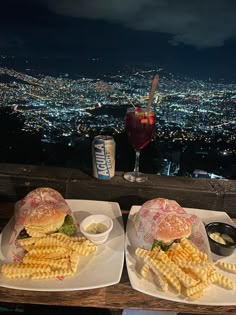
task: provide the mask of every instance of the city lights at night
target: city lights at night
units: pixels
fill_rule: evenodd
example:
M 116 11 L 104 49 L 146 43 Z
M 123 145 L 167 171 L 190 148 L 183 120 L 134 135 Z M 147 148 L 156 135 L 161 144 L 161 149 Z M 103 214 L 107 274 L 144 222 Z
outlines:
M 136 3 L 136 12 L 128 10 L 134 5 L 133 1 L 127 1 L 126 6 L 122 4 L 119 8 L 104 0 L 100 6 L 80 1 L 77 8 L 73 2 L 43 0 L 32 3 L 24 1 L 20 7 L 16 0 L 4 5 L 1 15 L 0 88 L 0 108 L 3 121 L 2 128 L 7 129 L 9 119 L 18 123 L 15 129 L 8 130 L 8 143 L 5 138 L 1 140 L 2 161 L 18 162 L 19 142 L 34 135 L 35 146 L 39 144 L 43 153 L 36 163 L 54 163 L 71 165 L 67 159 L 77 160 L 71 151 L 64 160 L 60 161 L 60 152 L 79 149 L 81 155 L 84 147 L 88 147 L 94 136 L 100 134 L 111 134 L 117 141 L 117 167 L 121 169 L 127 165 L 119 161 L 127 148 L 123 143 L 125 111 L 132 101 L 136 106 L 146 106 L 152 77 L 157 72 L 160 78 L 153 105 L 157 118 L 155 136 L 149 147 L 143 154 L 152 166 L 145 171 L 163 175 L 221 178 L 236 178 L 236 79 L 234 70 L 236 49 L 236 24 L 233 13 L 234 2 L 217 0 L 213 9 L 210 1 L 205 1 L 205 10 L 212 8 L 210 15 L 203 14 L 203 7 L 197 5 L 194 9 L 191 3 L 184 7 L 183 1 L 179 1 L 179 5 L 168 2 L 168 11 L 161 0 L 154 5 L 148 0 L 144 11 L 140 2 Z M 53 146 L 62 145 L 58 158 L 51 162 L 48 151 L 53 155 Z M 31 150 L 26 153 L 28 162 L 34 163 L 34 157 L 30 158 Z M 228 19 L 228 25 L 223 24 L 224 17 Z M 143 21 L 134 18 L 141 16 L 143 11 Z M 183 19 L 173 18 L 174 13 Z M 162 23 L 158 12 L 162 11 Z

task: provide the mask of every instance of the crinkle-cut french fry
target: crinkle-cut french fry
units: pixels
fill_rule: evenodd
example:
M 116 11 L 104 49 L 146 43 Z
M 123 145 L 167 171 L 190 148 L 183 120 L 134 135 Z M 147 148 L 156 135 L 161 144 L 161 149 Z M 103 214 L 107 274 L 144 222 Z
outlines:
M 185 261 L 186 263 L 185 257 L 182 256 L 177 253 L 175 256 L 174 253 L 170 255 L 167 253 L 167 256 L 177 265 L 181 267 L 181 266 Z
M 178 261 L 179 260 L 184 261 L 188 261 L 189 256 L 188 253 L 186 253 L 180 245 L 179 243 L 174 243 L 171 247 L 167 252 L 168 257 L 174 261 Z
M 68 248 L 67 252 L 58 252 L 45 254 L 39 257 L 42 258 L 56 260 L 67 258 L 69 258 L 71 255 L 73 251 L 69 249 Z
M 69 276 L 73 276 L 73 273 L 71 269 L 66 269 L 68 270 L 58 270 L 47 272 L 37 272 L 33 273 L 31 278 L 34 280 L 40 280 L 53 278 Z
M 178 264 L 179 267 L 192 268 L 194 267 L 199 268 L 208 268 L 209 266 L 213 266 L 213 264 L 211 262 L 207 261 L 200 261 L 202 262 L 194 261 L 179 261 Z
M 208 255 L 198 249 L 189 239 L 183 238 L 180 242 L 181 247 L 187 251 L 195 255 L 193 256 L 197 258 L 197 260 L 200 259 L 200 261 L 207 261 L 208 259 Z
M 146 264 L 144 264 L 143 267 L 142 267 L 140 272 L 143 278 L 146 278 L 150 270 L 149 266 Z
M 183 251 L 185 252 L 188 257 L 187 260 L 195 261 L 196 262 L 201 263 L 202 260 L 201 259 L 199 255 L 197 254 L 199 253 L 194 252 L 189 248 L 182 247 Z
M 165 292 L 169 291 L 168 290 L 168 286 L 169 287 L 167 278 L 163 275 L 156 269 L 151 269 L 155 274 L 156 278 L 155 276 L 155 282 L 160 289 Z
M 71 237 L 67 235 L 60 233 L 55 233 L 51 235 L 52 237 L 64 242 L 71 241 L 79 243 L 84 243 L 82 242 L 87 241 L 87 239 L 83 236 L 77 236 Z
M 35 256 L 25 256 L 23 259 L 23 263 L 26 264 L 32 264 L 42 266 L 49 266 L 53 268 L 54 269 L 68 269 L 69 267 L 69 260 L 68 258 L 60 259 L 52 259 L 42 258 L 44 259 L 35 258 Z
M 155 247 L 152 251 L 142 248 L 137 248 L 135 252 L 135 254 L 139 257 L 143 258 L 147 256 L 149 256 L 153 258 L 157 257 L 158 253 L 160 249 L 157 247 Z
M 37 241 L 35 242 L 34 247 L 34 248 L 41 247 L 49 247 L 49 248 L 54 246 L 57 247 L 66 247 L 66 244 L 65 244 L 61 241 L 57 239 L 50 236 L 46 236 L 48 237 L 41 238 Z
M 26 245 L 27 246 L 34 245 L 36 241 L 37 241 L 42 238 L 39 237 L 29 237 L 31 238 L 17 239 L 17 241 L 20 245 L 20 247 L 21 245 L 24 249 Z
M 81 255 L 86 256 L 96 251 L 96 247 L 92 242 L 87 239 L 83 237 L 79 240 L 81 241 L 73 241 L 69 236 L 61 234 L 62 233 L 57 233 L 53 238 L 58 241 L 56 242 L 61 242 L 61 246 L 70 247 L 68 248 L 72 249 Z
M 38 272 L 42 270 L 45 272 L 50 272 L 51 270 L 52 269 L 48 266 L 43 266 L 43 270 L 42 267 L 42 266 L 27 264 L 19 263 L 17 264 L 4 264 L 2 267 L 1 271 L 3 275 L 9 278 L 27 278 L 31 276 L 34 272 Z
M 192 270 L 192 271 L 197 277 L 203 281 L 206 281 L 208 278 L 208 268 L 206 267 L 202 268 L 194 266 L 190 267 L 192 266 L 187 267 Z
M 229 263 L 221 261 L 218 261 L 215 265 L 221 269 L 231 273 L 236 273 L 236 264 Z
M 76 244 L 75 242 L 75 246 L 71 247 L 74 251 L 83 256 L 86 256 L 90 254 L 95 252 L 97 247 L 93 243 L 89 241 L 86 241 L 80 244 Z
M 8 274 L 3 274 L 6 278 L 11 279 L 25 279 L 30 278 L 31 274 L 30 272 L 26 271 L 22 271 L 18 273 Z
M 149 257 L 154 258 L 152 259 L 156 259 L 158 256 L 160 249 L 161 251 L 160 247 L 155 247 L 154 249 L 150 251 Z
M 236 283 L 232 281 L 232 280 L 225 276 L 219 273 L 216 273 L 216 277 L 214 281 L 215 284 L 229 290 L 231 290 L 235 288 L 236 288 Z
M 199 277 L 189 268 L 187 268 L 181 267 L 182 270 L 187 274 L 188 274 L 194 279 L 198 281 L 199 281 Z
M 32 237 L 43 237 L 47 235 L 46 232 L 36 231 L 35 230 L 30 228 L 31 227 L 25 227 L 25 229 L 27 233 L 28 234 Z
M 148 256 L 144 258 L 144 261 L 148 264 L 151 269 L 155 271 L 156 270 L 167 278 L 167 279 L 176 291 L 177 293 L 181 293 L 180 292 L 181 287 L 179 279 L 177 278 L 170 268 L 161 261 L 156 259 L 151 258 L 151 257 Z
M 48 236 L 39 240 L 35 243 L 35 247 L 50 247 L 55 246 L 69 248 L 67 247 L 72 248 L 73 245 L 74 247 L 74 242 L 69 239 L 70 238 L 62 239 L 57 238 L 50 236 Z
M 188 297 L 189 300 L 194 301 L 202 297 L 203 295 L 203 290 L 201 290 L 197 292 L 196 293 L 189 296 Z
M 71 269 L 74 274 L 76 273 L 79 261 L 80 255 L 79 255 L 75 252 L 74 251 L 70 257 L 70 259 Z
M 176 276 L 179 280 L 186 288 L 191 287 L 195 285 L 199 282 L 183 271 L 170 259 L 164 251 L 160 250 L 157 257 L 165 264 L 167 265 Z
M 75 251 L 78 255 L 83 256 L 87 256 L 95 252 L 96 251 L 96 247 L 95 245 L 91 246 L 86 244 L 85 245 L 81 245 L 75 249 Z
M 150 252 L 149 250 L 142 248 L 138 248 L 140 247 L 136 248 L 135 253 L 137 256 L 143 258 L 149 256 Z
M 50 235 L 52 237 L 60 240 L 64 242 L 65 241 L 69 241 L 67 240 L 71 241 L 71 237 L 65 234 L 61 233 L 57 232 L 59 233 L 54 233 Z
M 30 252 L 31 256 L 44 257 L 49 256 L 47 255 L 52 255 L 52 258 L 54 255 L 54 257 L 61 254 L 66 254 L 68 251 L 68 249 L 64 247 L 52 246 L 48 247 L 43 247 L 33 248 Z
M 72 241 L 82 243 L 87 240 L 86 237 L 82 236 L 71 236 L 71 239 Z
M 156 258 L 160 249 L 159 247 L 155 247 L 152 251 L 141 248 L 137 248 L 135 252 L 138 257 L 144 258 L 144 257 L 148 256 L 152 258 Z M 141 272 L 140 272 L 143 278 L 146 278 L 148 274 L 150 269 L 148 265 L 146 264 L 145 263 L 141 269 Z
M 208 272 L 208 277 L 209 277 L 215 273 L 216 273 L 216 269 L 214 265 L 211 263 L 208 265 L 207 274 Z
M 186 243 L 183 247 L 183 245 L 181 242 L 180 244 L 183 250 L 186 254 L 187 256 L 188 254 L 188 260 L 194 261 L 200 263 L 203 261 L 204 261 L 205 261 L 205 257 L 204 256 L 201 258 L 199 253 L 193 245 L 194 244 Z M 183 240 L 185 240 L 184 238 Z M 203 260 L 202 259 L 203 257 Z
M 193 267 L 193 272 L 197 272 L 196 273 L 201 280 L 205 281 L 210 277 L 216 273 L 216 270 L 213 264 L 209 264 L 209 265 L 201 269 L 202 268 L 198 268 L 201 270 L 194 269 Z
M 183 292 L 185 293 L 187 297 L 193 296 L 194 295 L 200 291 L 204 290 L 206 288 L 211 284 L 216 281 L 217 277 L 216 274 L 213 274 L 212 276 L 207 279 L 207 281 L 203 282 L 201 282 L 195 286 L 190 288 L 188 288 Z
M 42 247 L 38 253 L 37 248 L 26 253 L 24 257 L 30 258 L 45 259 L 50 259 L 54 260 L 68 258 L 72 254 L 73 250 L 61 247 L 60 247 L 54 252 L 51 250 L 47 252 L 46 250 L 43 252 L 41 251 Z

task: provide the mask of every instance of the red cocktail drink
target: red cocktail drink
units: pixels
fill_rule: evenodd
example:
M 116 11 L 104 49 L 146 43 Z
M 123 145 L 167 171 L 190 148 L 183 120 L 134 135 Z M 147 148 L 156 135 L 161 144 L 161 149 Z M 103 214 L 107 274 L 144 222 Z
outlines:
M 135 167 L 133 172 L 129 172 L 124 174 L 125 179 L 131 182 L 143 182 L 148 178 L 144 174 L 139 172 L 139 160 L 140 152 L 151 140 L 154 134 L 155 130 L 155 115 L 153 111 L 147 111 L 146 109 L 138 108 L 128 108 L 126 115 L 125 125 L 129 143 L 134 149 L 136 153 L 135 163 Z
M 152 112 L 147 113 L 140 108 L 135 109 L 137 110 L 131 109 L 128 110 L 126 116 L 126 129 L 128 137 L 128 140 L 130 144 L 134 149 L 139 150 L 143 149 L 151 140 L 154 134 L 155 128 L 155 114 Z

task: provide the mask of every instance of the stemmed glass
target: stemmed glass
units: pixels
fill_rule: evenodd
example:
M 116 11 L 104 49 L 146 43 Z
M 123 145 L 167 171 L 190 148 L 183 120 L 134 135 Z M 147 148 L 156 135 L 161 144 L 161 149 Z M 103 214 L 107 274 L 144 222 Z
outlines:
M 131 182 L 143 182 L 147 180 L 147 176 L 140 172 L 139 171 L 139 163 L 140 153 L 143 148 L 150 142 L 154 134 L 155 130 L 155 113 L 151 110 L 151 106 L 153 101 L 156 88 L 158 84 L 159 79 L 159 75 L 155 73 L 150 90 L 148 103 L 146 108 L 136 107 L 132 103 L 133 107 L 132 108 L 128 108 L 126 113 L 125 126 L 127 132 L 129 144 L 134 148 L 135 152 L 135 164 L 134 171 L 132 172 L 125 173 L 124 176 L 125 179 Z
M 135 164 L 134 171 L 132 172 L 125 173 L 124 176 L 125 179 L 131 182 L 143 182 L 147 180 L 147 176 L 139 171 L 139 163 L 140 153 L 143 148 L 150 142 L 154 134 L 155 130 L 155 113 L 152 111 L 147 111 L 147 108 L 142 108 L 138 107 L 134 108 L 133 107 L 127 109 L 125 121 L 125 126 L 128 138 L 130 145 L 134 148 L 135 152 Z

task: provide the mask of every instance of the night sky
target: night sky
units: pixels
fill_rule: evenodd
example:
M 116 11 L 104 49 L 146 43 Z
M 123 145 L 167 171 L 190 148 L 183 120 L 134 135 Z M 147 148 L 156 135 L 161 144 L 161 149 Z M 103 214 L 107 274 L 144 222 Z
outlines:
M 236 45 L 236 0 L 112 0 L 2 0 L 0 15 L 0 54 L 13 54 L 19 56 L 61 56 L 77 58 L 99 58 L 116 62 L 133 62 L 154 63 L 171 71 L 197 75 L 204 78 L 209 77 L 236 81 L 235 67 Z

